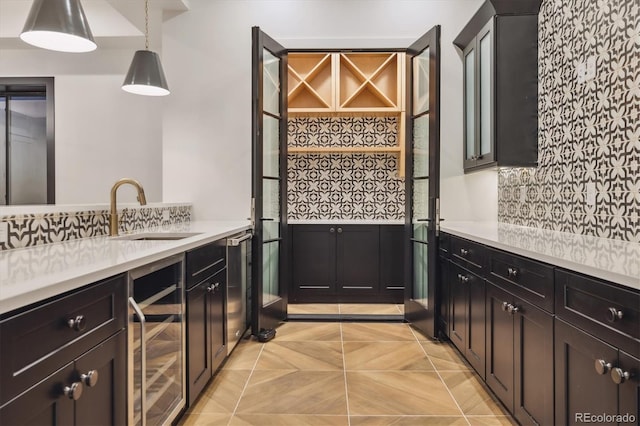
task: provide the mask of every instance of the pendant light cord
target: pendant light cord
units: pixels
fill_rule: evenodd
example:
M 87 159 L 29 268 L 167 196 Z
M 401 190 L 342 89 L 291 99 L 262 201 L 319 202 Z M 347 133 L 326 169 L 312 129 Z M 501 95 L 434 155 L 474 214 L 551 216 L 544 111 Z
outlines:
M 145 0 L 145 49 L 149 51 L 149 0 Z

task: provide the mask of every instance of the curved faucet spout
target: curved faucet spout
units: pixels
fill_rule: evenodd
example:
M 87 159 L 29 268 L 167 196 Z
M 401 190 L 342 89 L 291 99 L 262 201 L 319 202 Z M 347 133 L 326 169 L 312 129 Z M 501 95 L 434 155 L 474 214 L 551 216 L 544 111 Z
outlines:
M 111 189 L 110 198 L 110 236 L 118 236 L 118 219 L 116 195 L 117 195 L 117 189 L 124 184 L 129 184 L 135 187 L 138 193 L 137 199 L 140 205 L 147 205 L 146 198 L 142 185 L 136 180 L 128 178 L 122 178 L 115 183 Z

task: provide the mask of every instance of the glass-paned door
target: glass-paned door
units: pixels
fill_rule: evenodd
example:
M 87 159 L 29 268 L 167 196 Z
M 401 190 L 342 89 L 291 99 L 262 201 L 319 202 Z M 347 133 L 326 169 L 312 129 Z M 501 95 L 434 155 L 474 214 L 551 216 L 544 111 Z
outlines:
M 406 222 L 410 250 L 409 263 L 409 276 L 410 284 L 405 300 L 405 318 L 428 336 L 436 337 L 436 299 L 437 293 L 436 280 L 437 238 L 439 215 L 439 141 L 440 27 L 436 26 L 407 49 L 407 85 L 409 105 L 407 109 L 409 113 L 407 136 L 407 169 L 406 190 L 408 195 Z
M 287 58 L 286 49 L 255 26 L 252 30 L 253 42 L 253 57 L 252 100 L 253 116 L 252 188 L 253 206 L 252 217 L 254 228 L 252 269 L 252 333 L 256 335 L 265 330 L 273 329 L 286 317 L 287 287 L 283 281 L 285 268 L 283 244 L 286 230 L 286 183 L 286 135 L 287 113 L 286 94 Z

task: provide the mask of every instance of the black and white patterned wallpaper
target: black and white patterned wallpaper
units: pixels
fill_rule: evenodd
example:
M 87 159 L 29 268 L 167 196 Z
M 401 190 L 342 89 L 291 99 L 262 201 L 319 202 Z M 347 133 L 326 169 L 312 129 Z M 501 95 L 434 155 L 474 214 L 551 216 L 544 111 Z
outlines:
M 615 239 L 640 242 L 640 0 L 544 0 L 539 17 L 539 166 L 531 169 L 503 169 L 499 171 L 498 192 L 498 220 L 502 222 Z M 589 56 L 595 58 L 595 78 L 579 81 L 577 75 L 577 65 L 586 61 Z
M 398 177 L 398 155 L 374 153 L 301 153 L 288 155 L 288 219 L 390 219 L 404 219 L 404 181 Z M 288 146 L 396 146 L 398 136 L 398 117 L 295 117 L 288 120 Z
M 8 242 L 0 242 L 0 250 L 28 247 L 83 238 L 108 235 L 109 229 L 109 210 L 92 210 L 88 211 L 80 211 L 0 216 L 0 226 L 7 226 Z M 191 205 L 177 205 L 172 206 L 129 208 L 119 210 L 120 233 L 124 233 L 160 226 L 191 221 Z

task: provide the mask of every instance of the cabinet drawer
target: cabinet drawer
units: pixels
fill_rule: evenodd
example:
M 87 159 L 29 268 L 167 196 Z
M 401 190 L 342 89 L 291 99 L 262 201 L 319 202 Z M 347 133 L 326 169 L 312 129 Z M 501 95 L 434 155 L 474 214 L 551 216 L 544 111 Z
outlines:
M 556 314 L 563 319 L 582 329 L 635 356 L 640 356 L 640 292 L 614 286 L 599 280 L 562 270 L 556 270 Z
M 497 250 L 489 250 L 488 277 L 493 283 L 498 285 L 527 301 L 552 313 L 554 312 L 554 286 L 553 267 L 533 260 Z
M 482 275 L 485 268 L 486 260 L 486 250 L 484 246 L 480 244 L 454 236 L 451 236 L 450 245 L 450 254 L 452 261 L 457 263 L 472 271 Z
M 4 320 L 0 325 L 0 405 L 6 402 L 96 345 L 125 327 L 126 323 L 126 281 L 124 275 L 120 275 Z
M 186 287 L 189 288 L 222 269 L 226 266 L 226 240 L 223 239 L 191 250 L 186 253 Z

